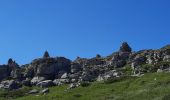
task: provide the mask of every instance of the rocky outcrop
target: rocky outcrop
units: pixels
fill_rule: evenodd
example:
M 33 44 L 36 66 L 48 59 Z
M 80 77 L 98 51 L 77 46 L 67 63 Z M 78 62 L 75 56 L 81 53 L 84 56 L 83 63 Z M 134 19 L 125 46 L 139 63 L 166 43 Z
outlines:
M 8 64 L 6 65 L 0 65 L 0 81 L 4 79 L 6 79 L 10 77 L 17 79 L 23 78 L 22 77 L 21 73 L 22 74 L 20 71 L 20 69 L 21 69 L 17 63 L 10 58 L 8 61 Z
M 6 78 L 10 75 L 9 67 L 6 65 L 0 65 L 0 81 Z
M 54 84 L 52 80 L 44 80 L 46 81 L 42 81 L 36 84 L 36 86 L 44 88 L 54 86 Z
M 46 79 L 56 79 L 54 78 L 58 77 L 59 73 L 62 71 L 66 72 L 70 72 L 71 70 L 71 62 L 70 60 L 63 57 L 58 57 L 54 58 L 48 57 L 50 58 L 43 58 L 35 59 L 26 69 L 26 71 L 25 76 L 28 77 L 36 77 L 34 76 L 40 77 L 44 77 Z
M 132 49 L 127 42 L 123 42 L 119 50 L 106 57 L 102 57 L 101 55 L 97 54 L 96 57 L 88 59 L 89 58 L 84 58 L 78 57 L 73 61 L 70 60 L 64 57 L 50 57 L 49 53 L 46 51 L 43 56 L 44 57 L 36 59 L 31 62 L 31 63 L 24 65 L 21 67 L 14 61 L 11 59 L 9 59 L 7 64 L 5 65 L 0 65 L 0 81 L 2 81 L 1 85 L 0 86 L 1 88 L 16 89 L 20 87 L 19 83 L 20 84 L 24 86 L 37 86 L 45 88 L 47 87 L 54 86 L 58 86 L 64 84 L 70 84 L 69 90 L 70 89 L 77 87 L 81 85 L 81 83 L 87 83 L 95 81 L 103 81 L 111 79 L 128 75 L 133 76 L 140 76 L 145 73 L 152 72 L 170 72 L 170 45 L 168 45 L 160 49 L 156 50 L 142 50 L 135 52 L 132 51 Z M 8 81 L 4 81 L 2 80 L 6 80 Z M 42 92 L 45 93 L 47 92 Z
M 21 87 L 22 85 L 18 82 L 14 80 L 5 80 L 7 81 L 2 81 L 0 85 L 0 88 L 11 90 L 17 89 Z

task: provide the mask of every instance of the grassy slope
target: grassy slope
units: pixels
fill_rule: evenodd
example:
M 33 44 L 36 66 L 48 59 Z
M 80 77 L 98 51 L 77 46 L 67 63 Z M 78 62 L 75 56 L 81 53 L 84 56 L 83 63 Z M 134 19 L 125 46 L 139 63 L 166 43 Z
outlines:
M 81 87 L 66 91 L 64 90 L 68 87 L 67 85 L 56 87 L 54 87 L 50 88 L 50 93 L 46 95 L 42 95 L 38 96 L 32 95 L 21 97 L 14 100 L 170 100 L 170 73 L 150 73 L 138 78 L 127 79 L 122 81 L 108 84 L 96 82 L 87 87 Z

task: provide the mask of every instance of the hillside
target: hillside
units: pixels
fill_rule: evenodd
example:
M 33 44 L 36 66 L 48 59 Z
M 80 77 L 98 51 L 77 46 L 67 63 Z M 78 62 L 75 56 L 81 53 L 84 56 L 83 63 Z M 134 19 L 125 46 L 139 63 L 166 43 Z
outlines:
M 104 82 L 105 81 L 99 82 L 95 82 L 86 87 L 82 87 L 82 86 L 71 90 L 67 90 L 67 85 L 60 86 L 56 87 L 51 87 L 50 89 L 50 93 L 46 95 L 38 94 L 36 96 L 34 95 L 25 96 L 21 97 L 17 97 L 17 98 L 13 100 L 169 100 L 170 96 L 170 73 L 150 73 L 145 75 L 141 77 L 129 77 L 122 80 L 122 79 L 117 80 L 110 83 Z M 0 95 L 0 100 L 6 100 L 6 98 L 3 99 L 2 96 L 3 96 L 3 92 L 1 90 Z M 14 92 L 14 94 L 18 94 L 15 92 Z M 21 89 L 20 91 L 17 92 L 21 92 Z
M 117 52 L 113 52 L 111 55 L 104 57 L 98 54 L 93 58 L 85 58 L 77 57 L 77 59 L 73 61 L 67 58 L 63 57 L 51 57 L 47 51 L 44 53 L 43 57 L 35 59 L 30 63 L 21 66 L 14 61 L 11 57 L 6 65 L 0 65 L 0 99 L 4 100 L 8 99 L 21 100 L 26 100 L 30 99 L 34 100 L 38 100 L 42 99 L 47 100 L 73 100 L 77 99 L 84 100 L 168 100 L 170 97 L 170 84 L 170 45 L 165 46 L 159 49 L 155 50 L 150 49 L 148 50 L 133 51 L 126 41 L 122 44 Z

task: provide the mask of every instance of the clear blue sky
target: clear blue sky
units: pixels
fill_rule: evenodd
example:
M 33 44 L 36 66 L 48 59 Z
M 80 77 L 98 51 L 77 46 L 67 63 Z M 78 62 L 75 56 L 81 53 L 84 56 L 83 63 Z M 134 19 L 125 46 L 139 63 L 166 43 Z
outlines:
M 46 49 L 48 50 L 51 56 L 64 56 L 70 59 L 74 60 L 77 56 L 84 57 L 92 57 L 98 54 L 105 56 L 110 54 L 114 51 L 117 51 L 122 41 L 127 41 L 135 51 L 140 49 L 159 48 L 167 44 L 170 44 L 170 0 L 0 0 L 0 64 L 5 64 L 10 57 L 16 60 L 19 64 L 23 64 L 31 62 L 35 58 L 41 57 Z

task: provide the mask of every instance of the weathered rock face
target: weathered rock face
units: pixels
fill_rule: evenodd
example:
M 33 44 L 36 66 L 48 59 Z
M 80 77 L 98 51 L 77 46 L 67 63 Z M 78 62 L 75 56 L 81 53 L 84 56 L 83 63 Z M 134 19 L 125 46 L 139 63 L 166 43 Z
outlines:
M 26 76 L 32 77 L 34 76 L 45 77 L 47 79 L 54 79 L 58 75 L 60 71 L 70 72 L 71 70 L 71 61 L 63 57 L 58 57 L 56 58 L 42 58 L 34 60 L 28 67 L 26 72 Z
M 0 81 L 6 78 L 10 75 L 9 68 L 7 65 L 0 65 Z
M 0 65 L 0 81 L 9 77 L 16 78 L 21 78 L 20 75 L 21 77 L 20 73 L 21 75 L 20 71 L 18 74 L 18 72 L 20 68 L 18 64 L 14 61 L 11 59 L 10 58 L 7 65 Z
M 37 76 L 33 78 L 32 77 L 31 84 L 34 85 L 35 85 L 40 82 L 46 80 L 46 78 L 45 77 L 41 77 Z
M 7 81 L 2 81 L 0 85 L 0 89 L 1 88 L 12 90 L 17 89 L 21 87 L 21 84 L 18 82 L 14 80 L 5 80 Z
M 80 71 L 81 71 L 83 66 L 82 65 L 78 63 L 72 62 L 71 67 L 71 73 L 76 73 Z
M 56 86 L 64 84 L 71 84 L 69 89 L 79 86 L 81 82 L 89 82 L 98 80 L 99 81 L 106 80 L 111 78 L 120 77 L 123 75 L 128 75 L 134 73 L 133 75 L 140 75 L 141 73 L 152 72 L 170 72 L 170 45 L 169 45 L 157 50 L 143 50 L 136 52 L 132 52 L 132 50 L 130 46 L 125 42 L 121 45 L 119 52 L 115 52 L 110 55 L 106 57 L 101 57 L 99 54 L 95 57 L 90 59 L 77 57 L 77 59 L 73 61 L 70 61 L 70 60 L 63 57 L 58 57 L 54 58 L 50 57 L 48 52 L 45 52 L 42 58 L 37 59 L 33 60 L 30 64 L 23 65 L 23 67 L 19 67 L 19 66 L 16 62 L 11 59 L 10 58 L 7 65 L 0 65 L 0 81 L 4 80 L 5 79 L 12 79 L 15 81 L 10 81 L 8 80 L 3 82 L 0 86 L 0 87 L 4 88 L 8 87 L 10 89 L 16 89 L 17 86 L 19 86 L 17 82 L 21 82 L 22 85 L 28 86 L 32 86 L 36 85 L 42 87 L 47 87 L 56 85 Z M 130 73 L 125 73 L 126 70 L 130 71 Z M 10 84 L 15 84 L 14 86 Z
M 24 80 L 22 81 L 22 85 L 27 86 L 33 86 L 31 84 L 31 80 L 29 79 Z
M 52 80 L 44 80 L 46 81 L 42 81 L 36 84 L 36 86 L 38 86 L 44 88 L 54 86 L 54 84 Z
M 119 77 L 121 74 L 121 73 L 115 70 L 110 70 L 112 71 L 109 71 L 105 73 L 98 76 L 97 81 L 101 81 L 115 78 L 115 77 Z

